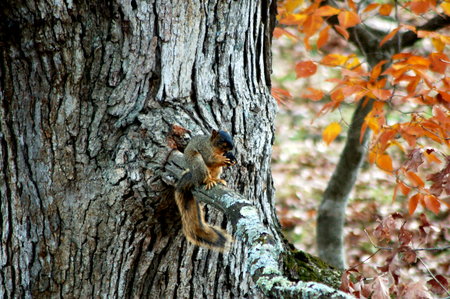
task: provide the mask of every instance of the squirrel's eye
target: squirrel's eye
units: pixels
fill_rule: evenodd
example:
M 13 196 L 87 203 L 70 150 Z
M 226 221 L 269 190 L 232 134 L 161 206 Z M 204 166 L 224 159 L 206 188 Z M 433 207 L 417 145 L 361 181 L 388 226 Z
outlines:
M 224 142 L 224 140 L 222 139 L 220 139 L 220 142 Z

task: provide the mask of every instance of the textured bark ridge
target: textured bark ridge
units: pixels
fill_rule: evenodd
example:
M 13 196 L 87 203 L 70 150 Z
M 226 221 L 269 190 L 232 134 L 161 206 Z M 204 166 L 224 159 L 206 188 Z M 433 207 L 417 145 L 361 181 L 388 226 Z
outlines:
M 273 121 L 276 113 L 276 104 L 270 95 L 271 35 L 275 20 L 275 4 L 264 1 L 42 1 L 29 2 L 13 0 L 0 3 L 1 84 L 0 89 L 0 197 L 2 243 L 0 263 L 0 297 L 54 298 L 170 298 L 174 297 L 207 298 L 256 298 L 260 296 L 245 268 L 247 247 L 238 242 L 229 254 L 223 255 L 191 246 L 181 233 L 181 224 L 173 197 L 173 189 L 161 180 L 163 167 L 174 148 L 183 146 L 189 137 L 210 132 L 212 128 L 226 129 L 233 135 L 239 166 L 225 172 L 228 184 L 246 197 L 256 208 L 261 219 L 276 231 L 278 226 L 270 168 L 271 147 L 274 139 Z M 206 221 L 226 227 L 223 216 L 208 208 Z

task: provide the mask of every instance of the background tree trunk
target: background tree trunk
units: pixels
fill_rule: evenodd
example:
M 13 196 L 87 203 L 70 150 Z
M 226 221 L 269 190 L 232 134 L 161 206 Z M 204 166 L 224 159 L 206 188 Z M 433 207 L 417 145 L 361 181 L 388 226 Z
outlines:
M 0 88 L 0 197 L 2 242 L 0 265 L 0 297 L 127 298 L 189 297 L 194 298 L 260 298 L 245 268 L 246 247 L 236 241 L 230 253 L 224 255 L 192 246 L 182 234 L 180 217 L 174 201 L 172 188 L 162 182 L 161 176 L 169 154 L 176 148 L 183 150 L 189 136 L 209 133 L 212 128 L 227 129 L 233 136 L 238 164 L 226 171 L 227 184 L 252 202 L 276 238 L 280 238 L 278 221 L 275 212 L 270 164 L 274 134 L 273 122 L 277 107 L 270 94 L 271 54 L 271 36 L 275 22 L 276 2 L 260 1 L 67 1 L 42 1 L 30 2 L 11 0 L 0 4 L 1 83 Z M 212 209 L 207 209 L 207 221 L 226 227 L 223 216 Z

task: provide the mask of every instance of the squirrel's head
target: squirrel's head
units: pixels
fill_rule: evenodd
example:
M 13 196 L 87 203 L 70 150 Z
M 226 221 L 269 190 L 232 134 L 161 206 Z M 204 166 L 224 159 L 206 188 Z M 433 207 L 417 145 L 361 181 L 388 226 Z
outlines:
M 212 133 L 211 137 L 211 141 L 216 147 L 220 149 L 224 152 L 227 152 L 232 150 L 234 146 L 233 145 L 232 139 L 230 135 L 225 131 L 218 130 L 213 130 Z

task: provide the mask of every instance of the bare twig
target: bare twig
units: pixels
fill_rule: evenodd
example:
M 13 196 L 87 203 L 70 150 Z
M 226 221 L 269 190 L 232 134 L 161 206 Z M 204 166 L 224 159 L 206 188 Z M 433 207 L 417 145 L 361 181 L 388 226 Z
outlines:
M 416 256 L 417 258 L 422 264 L 430 275 L 442 288 L 449 296 L 450 294 L 450 292 L 441 284 L 439 280 L 436 279 L 436 278 L 426 265 L 423 261 L 419 256 Z

